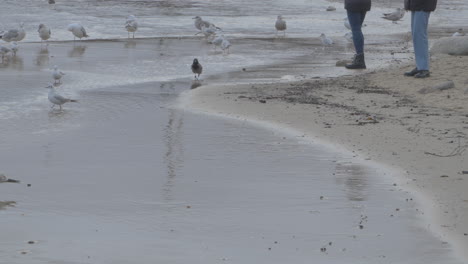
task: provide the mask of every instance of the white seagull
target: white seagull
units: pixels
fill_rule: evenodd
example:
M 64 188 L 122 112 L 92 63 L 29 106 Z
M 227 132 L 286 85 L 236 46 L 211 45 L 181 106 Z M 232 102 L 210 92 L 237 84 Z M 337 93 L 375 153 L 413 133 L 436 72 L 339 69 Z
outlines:
M 214 46 L 215 51 L 216 51 L 216 47 L 218 46 L 222 46 L 221 45 L 224 39 L 224 35 L 220 35 L 216 37 L 211 41 L 213 42 L 211 42 Z
M 332 45 L 334 43 L 332 39 L 328 37 L 323 33 L 321 33 L 320 38 L 323 45 L 326 46 Z
M 83 37 L 89 37 L 86 32 L 85 28 L 80 24 L 78 23 L 73 23 L 68 25 L 67 30 L 73 33 L 74 37 L 74 41 L 76 36 L 78 38 L 80 39 L 80 42 Z
M 276 36 L 278 36 L 278 32 L 281 31 L 283 31 L 283 37 L 285 37 L 287 27 L 286 22 L 281 15 L 278 15 L 275 24 L 276 32 Z
M 465 33 L 464 33 L 462 28 L 460 28 L 454 33 L 453 33 L 452 37 L 466 36 L 465 35 Z
M 41 38 L 41 42 L 49 39 L 51 35 L 51 31 L 50 30 L 46 25 L 42 24 L 40 24 L 38 28 L 39 37 Z
M 65 75 L 65 73 L 63 73 L 63 72 L 59 70 L 57 65 L 54 65 L 54 70 L 52 74 L 53 80 L 54 78 L 54 83 L 57 83 L 58 80 L 58 83 L 61 83 L 61 79 L 63 75 Z
M 383 17 L 382 18 L 392 21 L 394 23 L 395 23 L 399 20 L 402 19 L 405 13 L 405 10 L 400 8 L 397 8 L 394 12 L 388 13 L 383 13 Z
M 23 40 L 26 34 L 26 33 L 23 27 L 24 27 L 24 23 L 21 23 L 19 29 L 11 29 L 5 32 L 0 32 L 0 38 L 7 42 L 18 41 L 19 41 Z
M 229 54 L 229 49 L 231 45 L 231 44 L 225 37 L 222 41 L 221 45 L 221 49 L 223 50 L 223 53 L 227 52 L 225 53 Z
M 60 109 L 61 111 L 62 109 L 62 105 L 67 102 L 78 102 L 78 100 L 77 100 L 66 98 L 61 95 L 57 93 L 53 85 L 51 84 L 50 84 L 45 88 L 49 89 L 48 98 L 49 101 L 53 104 L 51 108 L 53 109 L 56 106 L 54 105 L 59 105 Z
M 130 32 L 134 33 L 133 34 L 133 39 L 135 33 L 138 29 L 138 23 L 135 16 L 133 15 L 129 15 L 127 18 L 125 23 L 125 27 L 128 32 L 128 38 L 130 38 Z

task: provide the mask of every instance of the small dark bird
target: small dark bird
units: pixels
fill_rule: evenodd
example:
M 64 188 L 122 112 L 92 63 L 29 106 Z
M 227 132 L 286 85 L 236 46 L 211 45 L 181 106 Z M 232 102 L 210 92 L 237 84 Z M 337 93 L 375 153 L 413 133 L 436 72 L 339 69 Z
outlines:
M 192 71 L 195 75 L 195 79 L 198 80 L 203 70 L 203 69 L 202 65 L 197 61 L 199 60 L 195 58 L 193 61 L 193 64 L 191 66 Z
M 55 4 L 55 0 L 48 0 L 48 3 L 51 4 Z

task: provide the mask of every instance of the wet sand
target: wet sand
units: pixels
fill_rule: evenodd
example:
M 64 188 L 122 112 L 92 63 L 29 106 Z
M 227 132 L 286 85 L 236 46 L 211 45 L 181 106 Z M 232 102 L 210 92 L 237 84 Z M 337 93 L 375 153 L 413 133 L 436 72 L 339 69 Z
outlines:
M 206 113 L 215 114 L 237 119 L 263 123 L 293 130 L 314 142 L 324 142 L 352 152 L 357 158 L 374 161 L 391 166 L 398 172 L 394 179 L 399 188 L 410 191 L 418 196 L 422 205 L 415 213 L 424 215 L 426 221 L 426 229 L 434 233 L 442 240 L 450 244 L 457 250 L 457 254 L 467 260 L 466 250 L 468 246 L 468 196 L 466 191 L 468 187 L 468 155 L 467 146 L 468 110 L 466 102 L 468 96 L 466 92 L 468 80 L 463 68 L 468 62 L 468 57 L 459 57 L 438 55 L 433 57 L 432 77 L 422 80 L 402 77 L 402 73 L 411 69 L 411 66 L 394 66 L 389 69 L 377 71 L 369 70 L 358 76 L 334 78 L 322 78 L 292 83 L 256 84 L 237 86 L 208 86 L 187 93 L 182 104 Z M 426 87 L 430 87 L 451 80 L 455 83 L 455 88 L 426 94 L 417 92 Z
M 241 122 L 213 118 L 170 108 L 181 92 L 191 90 L 193 76 L 188 72 L 187 78 L 167 79 L 151 78 L 131 67 L 155 69 L 141 62 L 160 40 L 136 40 L 139 50 L 134 50 L 123 41 L 91 41 L 75 46 L 70 42 L 52 44 L 45 55 L 35 43 L 24 45 L 18 57 L 24 63 L 9 62 L 2 71 L 2 87 L 14 87 L 27 98 L 31 92 L 38 96 L 24 101 L 18 108 L 11 108 L 3 118 L 0 158 L 3 162 L 2 171 L 9 177 L 21 180 L 20 184 L 1 183 L 2 200 L 15 201 L 14 207 L 2 207 L 0 254 L 9 263 L 129 263 L 145 263 L 156 260 L 178 263 L 214 263 L 228 261 L 240 263 L 306 263 L 315 260 L 331 263 L 349 263 L 349 259 L 372 264 L 382 259 L 399 260 L 403 257 L 413 263 L 431 262 L 460 263 L 450 255 L 452 249 L 442 241 L 434 238 L 419 225 L 422 215 L 413 195 L 400 190 L 400 184 L 395 186 L 390 171 L 368 164 L 361 164 L 350 154 L 345 154 L 320 144 L 305 144 L 303 138 L 289 133 L 263 129 Z M 79 104 L 66 104 L 63 112 L 51 111 L 42 84 L 50 79 L 50 67 L 57 63 L 67 74 L 58 90 L 80 100 Z M 246 71 L 206 75 L 201 87 L 193 90 L 196 94 L 210 91 L 210 83 L 229 82 L 230 77 L 250 74 L 242 81 L 270 79 L 274 72 L 258 70 L 256 75 L 246 65 Z M 169 45 L 173 54 L 192 53 L 199 40 L 174 40 Z M 235 96 L 236 103 L 243 102 L 249 107 L 270 106 L 270 97 L 263 103 L 241 97 L 250 94 L 246 92 Z M 306 66 L 289 71 L 279 70 L 287 76 L 305 70 Z M 230 107 L 232 100 L 220 100 L 216 95 L 213 99 Z M 235 86 L 229 93 L 235 93 L 244 86 Z M 277 115 L 289 118 L 287 110 Z M 261 90 L 255 89 L 259 98 L 263 96 Z M 163 56 L 159 50 L 152 56 Z

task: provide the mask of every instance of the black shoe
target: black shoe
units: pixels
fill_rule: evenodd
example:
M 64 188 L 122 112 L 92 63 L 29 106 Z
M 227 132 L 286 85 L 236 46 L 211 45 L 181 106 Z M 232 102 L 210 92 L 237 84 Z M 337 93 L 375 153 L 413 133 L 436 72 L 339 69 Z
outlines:
M 430 72 L 427 70 L 423 70 L 419 71 L 416 75 L 413 76 L 416 78 L 425 78 L 430 77 Z
M 348 69 L 366 69 L 365 61 L 363 52 L 362 54 L 357 54 L 355 55 L 353 60 L 351 64 L 347 64 L 344 66 Z
M 419 74 L 419 70 L 416 68 L 415 68 L 409 72 L 405 72 L 404 75 L 407 76 L 415 76 L 418 72 Z

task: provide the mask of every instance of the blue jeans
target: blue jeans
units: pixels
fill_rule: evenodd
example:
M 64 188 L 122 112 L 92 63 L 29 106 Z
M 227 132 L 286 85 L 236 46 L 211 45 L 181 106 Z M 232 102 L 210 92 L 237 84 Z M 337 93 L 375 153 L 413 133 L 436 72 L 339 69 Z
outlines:
M 428 35 L 427 31 L 430 12 L 420 11 L 411 11 L 411 29 L 415 56 L 416 66 L 418 70 L 429 70 L 429 58 L 428 39 Z
M 354 46 L 357 54 L 361 54 L 364 53 L 364 37 L 361 29 L 366 15 L 366 11 L 360 12 L 353 12 L 347 11 L 347 14 L 348 18 L 351 28 L 353 39 Z

